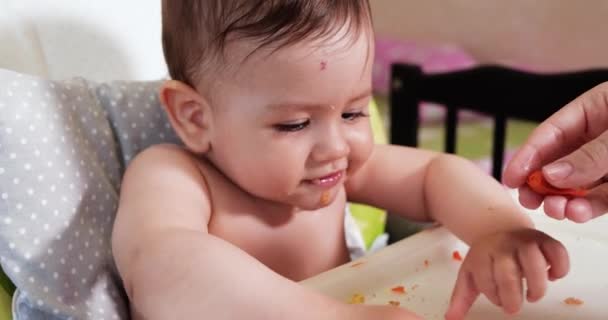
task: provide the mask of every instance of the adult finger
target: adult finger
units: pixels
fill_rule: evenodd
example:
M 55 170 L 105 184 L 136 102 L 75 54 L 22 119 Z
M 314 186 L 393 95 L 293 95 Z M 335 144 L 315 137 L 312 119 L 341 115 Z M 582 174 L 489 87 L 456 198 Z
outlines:
M 596 86 L 583 94 L 565 106 L 538 126 L 532 133 L 524 144 L 513 157 L 506 167 L 502 181 L 511 188 L 516 188 L 523 185 L 527 176 L 533 171 L 544 165 L 570 153 L 580 146 L 602 134 L 607 129 L 608 117 L 608 82 Z
M 606 131 L 594 139 L 586 143 L 573 152 L 548 165 L 543 168 L 543 174 L 549 183 L 557 187 L 564 188 L 573 188 L 582 187 L 594 183 L 604 177 L 608 172 L 608 131 Z M 608 122 L 606 126 L 608 130 Z
M 608 183 L 604 183 L 597 186 L 593 189 L 591 191 L 587 197 L 584 198 L 589 201 L 591 208 L 591 213 L 592 218 L 594 218 L 604 214 L 608 212 Z
M 543 203 L 544 197 L 534 192 L 527 186 L 523 186 L 519 188 L 519 201 L 521 205 L 528 209 L 536 209 Z
M 559 220 L 563 220 L 566 216 L 566 207 L 568 203 L 568 199 L 563 196 L 546 196 L 543 205 L 543 209 L 546 214 L 550 217 Z
M 584 223 L 590 220 L 594 217 L 591 204 L 588 199 L 582 198 L 576 198 L 567 202 L 564 213 L 565 217 L 570 220 L 577 223 Z

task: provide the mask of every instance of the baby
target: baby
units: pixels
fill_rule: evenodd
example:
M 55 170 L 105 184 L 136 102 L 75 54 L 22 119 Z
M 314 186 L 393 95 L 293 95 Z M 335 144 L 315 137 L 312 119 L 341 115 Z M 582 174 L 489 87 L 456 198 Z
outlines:
M 534 228 L 501 185 L 466 160 L 450 155 L 403 147 L 374 144 L 368 119 L 374 46 L 370 8 L 367 0 L 165 0 L 162 7 L 164 52 L 173 79 L 163 84 L 159 95 L 173 127 L 186 147 L 159 144 L 142 152 L 129 165 L 122 184 L 121 198 L 112 238 L 116 262 L 131 304 L 133 319 L 419 319 L 412 312 L 389 306 L 348 305 L 304 288 L 296 282 L 350 261 L 344 238 L 345 204 L 349 201 L 370 204 L 414 220 L 440 223 L 472 247 L 461 266 L 447 317 L 460 320 L 481 293 L 509 314 L 519 311 L 523 298 L 522 278 L 527 280 L 526 300 L 535 301 L 544 295 L 548 281 L 562 277 L 568 272 L 568 256 L 562 244 Z

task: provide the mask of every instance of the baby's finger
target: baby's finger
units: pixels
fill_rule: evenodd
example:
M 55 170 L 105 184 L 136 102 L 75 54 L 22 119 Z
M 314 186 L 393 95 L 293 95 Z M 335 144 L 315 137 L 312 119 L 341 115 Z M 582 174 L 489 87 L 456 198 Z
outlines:
M 458 320 L 463 319 L 465 315 L 471 307 L 479 295 L 479 292 L 475 286 L 472 278 L 470 274 L 466 269 L 461 267 L 460 271 L 458 275 L 451 299 L 450 304 L 445 316 L 445 320 Z
M 567 198 L 563 196 L 546 196 L 543 205 L 543 209 L 548 216 L 558 220 L 562 220 L 565 218 L 566 210 L 566 206 L 568 202 Z
M 494 263 L 494 274 L 498 288 L 498 294 L 504 311 L 509 314 L 516 314 L 520 309 L 523 301 L 522 274 L 520 267 L 513 256 L 504 256 L 496 259 Z
M 548 278 L 547 269 L 548 265 L 539 247 L 534 243 L 533 243 L 522 248 L 518 251 L 518 257 L 527 285 L 527 299 L 529 302 L 533 302 L 537 301 L 544 296 L 547 288 L 547 282 Z
M 552 238 L 546 237 L 548 238 L 540 243 L 540 248 L 547 262 L 550 266 L 549 273 L 549 279 L 553 280 L 561 278 L 565 276 L 569 271 L 569 257 L 566 248 L 559 242 Z
M 536 209 L 543 203 L 544 197 L 534 192 L 526 185 L 524 185 L 518 189 L 519 195 L 519 201 L 522 206 L 526 208 L 531 210 Z
M 477 265 L 484 266 L 475 271 L 472 275 L 474 282 L 475 287 L 477 288 L 479 292 L 483 294 L 494 304 L 500 307 L 501 303 L 500 299 L 498 295 L 498 291 L 495 280 L 494 276 L 494 272 L 493 263 L 492 257 L 488 256 L 482 261 L 478 261 Z

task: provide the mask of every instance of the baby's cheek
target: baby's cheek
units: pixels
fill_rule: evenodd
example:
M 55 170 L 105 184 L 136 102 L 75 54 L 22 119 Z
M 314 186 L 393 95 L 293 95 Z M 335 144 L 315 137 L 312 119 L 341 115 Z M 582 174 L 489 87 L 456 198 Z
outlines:
M 351 139 L 351 145 L 349 157 L 349 171 L 353 172 L 360 168 L 370 157 L 373 150 L 374 146 L 373 138 L 370 131 L 370 134 L 361 134 L 356 136 Z

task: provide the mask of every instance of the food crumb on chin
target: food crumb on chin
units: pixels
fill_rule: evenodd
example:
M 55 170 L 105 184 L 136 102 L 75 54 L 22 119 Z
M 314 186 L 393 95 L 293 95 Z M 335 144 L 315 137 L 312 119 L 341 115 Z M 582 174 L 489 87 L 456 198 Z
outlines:
M 323 206 L 325 206 L 329 204 L 330 200 L 330 192 L 328 191 L 326 191 L 322 193 L 320 200 L 320 204 Z

